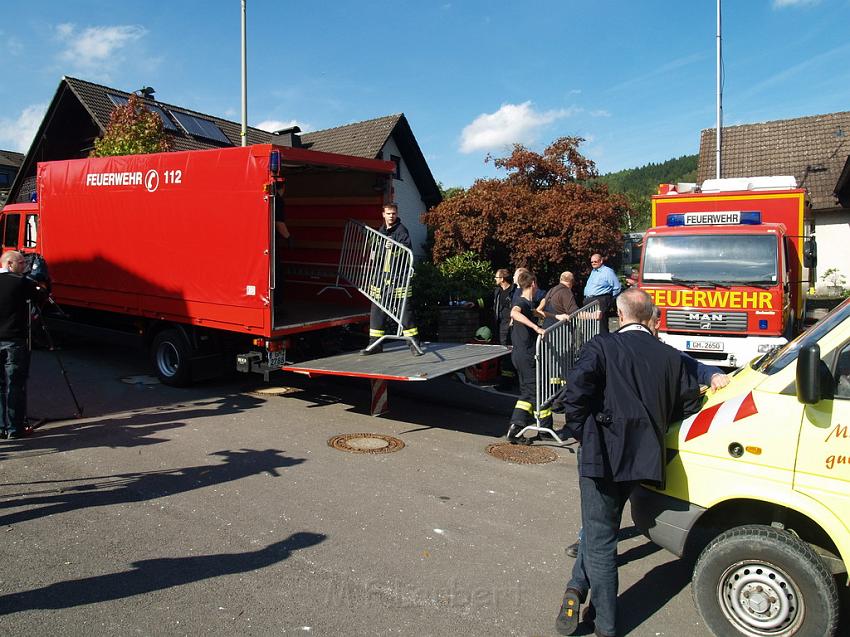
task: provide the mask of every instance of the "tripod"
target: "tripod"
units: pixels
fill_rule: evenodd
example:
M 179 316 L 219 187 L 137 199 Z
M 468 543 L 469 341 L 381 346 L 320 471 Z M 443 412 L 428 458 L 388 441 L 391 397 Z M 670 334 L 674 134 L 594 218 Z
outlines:
M 31 350 L 32 344 L 32 321 L 34 317 L 40 324 L 48 346 L 48 349 L 54 353 L 62 376 L 76 409 L 73 415 L 74 419 L 82 417 L 83 409 L 78 400 L 68 377 L 67 371 L 57 348 L 56 348 L 51 334 L 47 327 L 43 314 L 39 308 L 32 304 L 30 315 L 29 343 Z M 57 311 L 62 316 L 66 315 L 62 309 L 61 309 L 52 296 L 48 295 L 47 300 Z M 43 419 L 37 424 L 39 426 L 45 423 L 47 419 Z

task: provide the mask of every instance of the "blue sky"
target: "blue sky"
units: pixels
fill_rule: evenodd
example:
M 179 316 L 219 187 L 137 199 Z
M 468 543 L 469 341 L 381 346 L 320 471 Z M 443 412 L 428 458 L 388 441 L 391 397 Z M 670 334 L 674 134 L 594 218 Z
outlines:
M 515 141 L 539 150 L 561 135 L 586 137 L 582 150 L 604 173 L 697 152 L 700 130 L 715 126 L 715 0 L 532 0 L 525 2 L 494 0 L 411 1 L 401 0 L 248 0 L 249 125 L 272 128 L 297 122 L 306 132 L 404 111 L 436 178 L 447 186 L 468 186 L 477 178 L 498 174 L 483 158 L 489 153 L 500 156 Z M 240 117 L 240 0 L 181 0 L 169 3 L 116 0 L 6 0 L 0 24 L 0 148 L 25 151 L 63 74 L 129 91 L 153 85 L 158 99 L 238 121 Z M 724 5 L 724 124 L 731 125 L 850 110 L 850 0 L 725 0 Z

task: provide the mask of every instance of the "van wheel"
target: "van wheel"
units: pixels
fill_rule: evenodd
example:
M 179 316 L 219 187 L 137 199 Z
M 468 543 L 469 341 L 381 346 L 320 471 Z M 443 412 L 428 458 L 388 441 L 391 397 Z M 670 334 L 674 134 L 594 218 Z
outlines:
M 151 348 L 151 356 L 156 375 L 163 384 L 174 386 L 185 386 L 189 384 L 191 379 L 191 367 L 189 349 L 184 337 L 177 329 L 167 329 L 160 332 L 154 337 Z
M 834 635 L 837 629 L 839 601 L 835 580 L 823 562 L 809 545 L 787 532 L 767 526 L 753 525 L 732 529 L 720 535 L 703 550 L 696 565 L 692 582 L 692 594 L 697 608 L 710 630 L 719 637 L 747 636 L 752 637 L 822 637 Z

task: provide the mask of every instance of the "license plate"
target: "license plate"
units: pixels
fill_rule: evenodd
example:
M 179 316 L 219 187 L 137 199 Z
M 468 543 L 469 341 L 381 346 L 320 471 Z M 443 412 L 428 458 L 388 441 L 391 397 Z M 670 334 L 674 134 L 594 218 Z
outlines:
M 715 351 L 720 352 L 724 351 L 724 344 L 720 341 L 686 341 L 686 347 L 688 350 L 705 351 Z
M 280 350 L 278 351 L 268 352 L 268 360 L 269 358 L 268 366 L 271 368 L 280 368 L 284 366 L 285 358 L 285 350 Z

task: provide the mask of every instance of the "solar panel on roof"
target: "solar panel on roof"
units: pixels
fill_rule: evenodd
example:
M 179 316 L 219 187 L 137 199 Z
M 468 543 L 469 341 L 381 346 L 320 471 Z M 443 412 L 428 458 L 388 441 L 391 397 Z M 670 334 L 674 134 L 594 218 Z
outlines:
M 201 137 L 230 144 L 232 143 L 215 123 L 183 112 L 171 110 L 171 113 L 186 132 L 192 135 Z
M 178 131 L 176 126 L 161 107 L 152 104 L 144 103 L 145 107 L 159 116 L 165 129 L 172 131 Z M 129 100 L 125 97 L 110 93 L 106 94 L 115 106 L 122 106 L 127 104 Z

